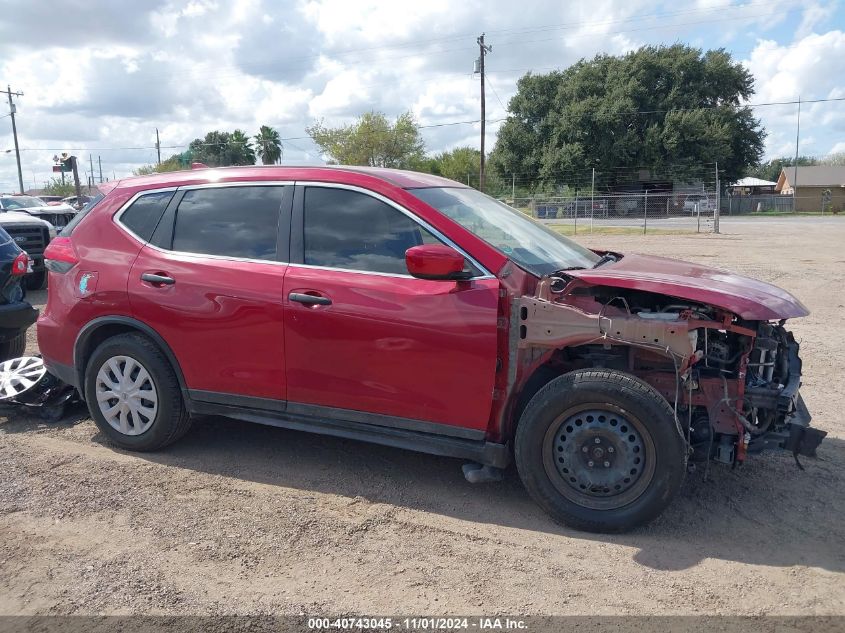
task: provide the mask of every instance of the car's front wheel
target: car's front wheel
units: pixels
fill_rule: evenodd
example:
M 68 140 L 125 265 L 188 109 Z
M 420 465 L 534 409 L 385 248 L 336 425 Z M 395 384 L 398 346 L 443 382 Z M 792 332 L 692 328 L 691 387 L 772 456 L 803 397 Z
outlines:
M 515 440 L 515 460 L 521 479 L 531 495 L 552 517 L 575 528 L 598 532 L 619 532 L 646 523 L 662 512 L 680 488 L 686 472 L 686 445 L 671 408 L 663 397 L 646 383 L 631 375 L 616 370 L 579 370 L 553 379 L 534 396 L 520 418 Z
M 166 357 L 151 340 L 140 334 L 128 333 L 109 338 L 98 346 L 87 363 L 85 377 L 85 398 L 92 416 L 100 431 L 121 448 L 138 451 L 150 451 L 160 449 L 175 441 L 187 432 L 190 425 L 190 418 L 185 407 L 177 377 Z

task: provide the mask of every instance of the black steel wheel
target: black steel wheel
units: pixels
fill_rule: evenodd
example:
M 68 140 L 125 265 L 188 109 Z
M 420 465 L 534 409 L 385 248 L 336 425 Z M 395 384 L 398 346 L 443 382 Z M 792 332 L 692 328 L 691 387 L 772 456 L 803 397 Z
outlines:
M 633 376 L 614 370 L 579 370 L 552 380 L 535 395 L 521 417 L 515 439 L 515 457 L 520 476 L 532 497 L 556 519 L 579 529 L 603 532 L 623 531 L 648 522 L 664 510 L 682 484 L 686 469 L 686 446 L 671 409 L 665 399 L 646 383 Z

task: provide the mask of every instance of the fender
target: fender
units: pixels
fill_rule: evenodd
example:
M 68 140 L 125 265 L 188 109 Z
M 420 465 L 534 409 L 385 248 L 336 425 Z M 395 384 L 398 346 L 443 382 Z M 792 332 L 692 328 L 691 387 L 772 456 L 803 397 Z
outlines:
M 86 324 L 79 333 L 74 345 L 74 364 L 76 371 L 80 395 L 84 400 L 84 377 L 85 369 L 82 356 L 82 352 L 86 347 L 93 334 L 98 330 L 109 325 L 118 325 L 137 330 L 146 335 L 160 348 L 175 371 L 185 402 L 190 402 L 188 391 L 181 368 L 171 348 L 157 331 L 147 324 L 132 317 L 116 315 L 99 317 Z

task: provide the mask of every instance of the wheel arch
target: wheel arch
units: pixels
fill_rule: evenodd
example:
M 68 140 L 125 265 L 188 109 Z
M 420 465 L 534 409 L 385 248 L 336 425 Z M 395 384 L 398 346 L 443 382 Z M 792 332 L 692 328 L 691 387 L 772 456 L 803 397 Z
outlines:
M 88 361 L 96 348 L 104 341 L 114 336 L 129 333 L 139 333 L 148 337 L 164 354 L 176 374 L 184 398 L 188 399 L 188 392 L 183 373 L 174 353 L 162 336 L 152 327 L 132 317 L 115 315 L 111 316 L 98 317 L 87 324 L 78 334 L 74 347 L 74 365 L 76 369 L 80 395 L 84 398 L 84 379 Z
M 568 346 L 557 348 L 539 358 L 521 378 L 510 415 L 503 436 L 513 441 L 522 415 L 533 397 L 547 384 L 558 377 L 579 369 L 593 369 L 598 370 L 605 369 L 622 371 L 633 376 L 637 376 L 626 366 L 615 366 L 611 363 L 586 365 L 571 361 L 570 354 L 584 347 L 583 343 Z M 613 347 L 621 354 L 635 353 L 640 347 L 635 343 L 616 343 Z M 671 356 L 665 355 L 667 359 L 671 360 Z

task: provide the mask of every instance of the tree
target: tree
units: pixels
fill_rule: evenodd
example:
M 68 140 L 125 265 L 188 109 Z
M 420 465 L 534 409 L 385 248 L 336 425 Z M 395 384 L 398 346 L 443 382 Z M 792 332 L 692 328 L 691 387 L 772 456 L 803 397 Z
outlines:
M 48 181 L 43 189 L 43 194 L 47 195 L 67 197 L 75 194 L 75 186 L 72 180 L 68 180 L 64 183 L 61 178 L 53 177 Z
M 841 166 L 845 166 L 845 152 L 837 152 L 829 155 L 819 161 L 819 164 L 826 165 Z
M 266 125 L 261 125 L 258 135 L 254 136 L 256 153 L 264 165 L 269 165 L 278 163 L 282 157 L 283 149 L 279 133 L 273 128 Z
M 442 152 L 434 156 L 432 160 L 432 172 L 447 178 L 465 183 L 474 179 L 477 181 L 480 167 L 480 150 L 470 147 L 460 147 L 446 152 Z
M 138 176 L 181 170 L 187 168 L 179 161 L 181 154 L 175 154 L 160 163 L 155 165 L 151 164 L 145 165 L 133 171 L 133 175 Z
M 203 139 L 198 138 L 190 143 L 189 148 L 195 162 L 200 162 L 212 167 L 239 165 L 253 165 L 255 161 L 255 154 L 250 140 L 243 131 L 236 129 L 233 133 L 216 131 L 208 132 Z
M 811 166 L 819 164 L 815 158 L 804 156 L 799 156 L 796 163 L 795 157 L 784 157 L 772 159 L 752 168 L 747 171 L 747 175 L 770 181 L 777 181 L 781 172 L 784 167 L 790 167 L 795 165 L 804 166 Z
M 509 101 L 509 116 L 500 129 L 492 161 L 500 176 L 507 181 L 514 172 L 526 183 L 566 182 L 575 173 L 582 175 L 595 168 L 609 186 L 623 182 L 642 167 L 677 180 L 693 179 L 718 161 L 724 182 L 736 180 L 761 158 L 765 134 L 750 108 L 740 105 L 753 94 L 753 75 L 722 49 L 706 51 L 678 44 L 667 47 L 645 47 L 621 57 L 599 55 L 589 61 L 583 60 L 566 69 L 542 75 L 527 74 L 519 80 L 517 94 Z
M 227 150 L 229 165 L 254 165 L 256 159 L 255 152 L 251 144 L 251 140 L 243 131 L 236 129 L 231 134 Z
M 363 165 L 394 168 L 407 168 L 424 161 L 424 143 L 413 115 L 409 112 L 402 114 L 392 124 L 383 113 L 370 112 L 364 114 L 354 124 L 333 128 L 326 127 L 321 121 L 305 130 L 332 163 L 350 165 Z

